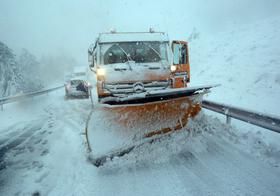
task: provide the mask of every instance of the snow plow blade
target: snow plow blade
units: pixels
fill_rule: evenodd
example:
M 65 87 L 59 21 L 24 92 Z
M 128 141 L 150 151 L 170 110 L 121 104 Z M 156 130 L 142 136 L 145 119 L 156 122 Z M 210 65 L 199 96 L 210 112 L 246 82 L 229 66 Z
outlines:
M 140 132 L 144 134 L 144 137 L 149 137 L 166 133 L 171 131 L 183 129 L 187 123 L 189 117 L 194 117 L 200 112 L 202 99 L 204 94 L 208 93 L 210 88 L 217 86 L 218 85 L 209 85 L 205 86 L 192 87 L 163 90 L 159 90 L 136 94 L 124 98 L 114 97 L 106 98 L 101 101 L 103 108 L 112 114 L 114 114 L 114 121 L 121 125 L 124 129 L 137 130 L 141 130 Z
M 101 103 L 96 106 L 90 121 L 91 127 L 89 128 L 88 143 L 94 155 L 90 157 L 91 162 L 97 167 L 103 165 L 107 160 L 111 160 L 115 157 L 119 157 L 123 156 L 144 143 L 150 142 L 157 138 L 181 129 L 186 126 L 188 119 L 196 116 L 201 109 L 201 103 L 204 94 L 208 93 L 210 88 L 218 86 L 216 85 L 210 85 L 206 86 L 201 86 L 197 87 L 176 89 L 156 91 L 145 94 L 123 98 L 115 98 L 115 97 L 102 100 Z M 110 143 L 110 148 L 105 150 L 104 145 L 98 143 Z M 100 148 L 102 152 L 98 152 L 98 148 Z

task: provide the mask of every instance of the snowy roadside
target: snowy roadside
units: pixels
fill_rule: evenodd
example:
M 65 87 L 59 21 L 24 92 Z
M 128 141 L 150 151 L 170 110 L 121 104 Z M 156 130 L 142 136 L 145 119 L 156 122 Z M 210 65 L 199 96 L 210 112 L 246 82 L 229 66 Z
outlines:
M 1 121 L 6 122 L 5 126 L 1 127 L 1 146 L 0 156 L 1 154 L 0 184 L 1 194 L 8 195 L 16 194 L 17 195 L 30 195 L 39 193 L 44 195 L 54 190 L 57 191 L 56 187 L 59 185 L 56 180 L 61 171 L 66 172 L 62 174 L 63 178 L 73 169 L 73 161 L 79 164 L 78 168 L 83 168 L 86 161 L 84 141 L 84 128 L 85 120 L 88 114 L 90 104 L 89 100 L 74 100 L 64 101 L 64 92 L 61 90 L 53 93 L 48 96 L 37 97 L 36 99 L 7 105 L 1 115 Z M 67 169 L 67 163 L 71 164 Z M 76 148 L 79 152 L 74 152 Z
M 259 112 L 274 115 L 279 117 L 280 83 L 280 57 L 279 53 L 280 49 L 280 17 L 276 16 L 270 18 L 266 18 L 250 24 L 244 24 L 243 26 L 233 25 L 222 32 L 216 34 L 210 35 L 201 34 L 199 38 L 191 41 L 190 46 L 190 52 L 191 72 L 192 76 L 191 81 L 192 85 L 215 83 L 222 85 L 214 89 L 204 98 L 209 100 Z M 249 138 L 259 138 L 269 147 L 279 149 L 279 144 L 280 134 L 275 133 L 237 120 L 232 120 L 232 125 L 236 127 L 235 134 L 244 137 L 248 137 L 248 145 L 255 143 Z M 206 110 L 206 114 L 219 118 L 223 122 L 225 122 L 225 116 Z
M 34 120 L 41 117 L 45 115 L 47 111 L 44 111 L 44 109 L 49 107 L 52 105 L 56 104 L 58 97 L 63 99 L 62 90 L 58 90 L 50 93 L 51 94 L 47 94 L 25 99 L 21 101 L 15 102 L 10 103 L 3 106 L 3 111 L 0 111 L 0 120 L 1 118 L 0 128 L 1 132 L 4 129 L 17 123 Z
M 169 195 L 205 195 L 209 194 L 218 195 L 235 195 L 240 194 L 244 195 L 267 194 L 272 194 L 279 193 L 279 179 L 277 175 L 279 173 L 280 155 L 279 146 L 274 148 L 270 146 L 266 146 L 262 138 L 257 137 L 247 138 L 251 137 L 245 134 L 241 135 L 236 134 L 236 128 L 229 127 L 216 118 L 201 113 L 197 118 L 189 122 L 188 128 L 165 137 L 152 143 L 147 143 L 134 150 L 120 158 L 115 158 L 111 161 L 106 162 L 104 166 L 98 169 L 98 173 L 99 179 L 113 179 L 117 180 L 121 178 L 124 182 L 120 183 L 110 181 L 111 185 L 123 187 L 120 192 L 124 195 L 134 194 L 139 195 L 147 193 L 150 195 L 158 194 Z M 113 191 L 114 187 L 107 190 L 101 190 L 106 195 L 110 195 L 110 191 Z M 132 192 L 135 188 L 136 192 Z M 212 178 L 213 183 L 210 182 Z
M 259 131 L 257 134 L 244 130 L 239 130 L 235 127 L 229 126 L 216 117 L 205 114 L 202 112 L 199 116 L 189 122 L 188 127 L 178 132 L 172 134 L 154 142 L 153 144 L 148 143 L 121 158 L 121 163 L 122 165 L 126 164 L 131 165 L 137 164 L 139 162 L 150 162 L 147 160 L 153 160 L 154 163 L 163 163 L 169 160 L 172 155 L 177 154 L 186 149 L 195 149 L 195 151 L 207 151 L 208 146 L 204 142 L 209 137 L 224 141 L 229 145 L 249 155 L 261 160 L 272 167 L 280 168 L 280 145 L 267 144 L 264 138 Z M 108 163 L 110 165 L 118 165 L 120 157 Z

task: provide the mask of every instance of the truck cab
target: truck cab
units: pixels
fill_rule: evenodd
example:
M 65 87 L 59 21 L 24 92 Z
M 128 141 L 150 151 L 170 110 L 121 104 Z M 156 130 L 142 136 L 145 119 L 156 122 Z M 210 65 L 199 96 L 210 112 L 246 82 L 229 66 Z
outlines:
M 190 80 L 190 71 L 188 55 L 188 47 L 187 42 L 181 41 L 170 41 L 166 33 L 149 31 L 151 32 L 135 32 L 119 33 L 115 32 L 105 33 L 100 33 L 95 43 L 89 47 L 88 54 L 89 66 L 93 73 L 95 71 L 97 82 L 97 90 L 98 98 L 100 99 L 108 97 L 124 97 L 150 91 L 187 87 L 187 84 Z

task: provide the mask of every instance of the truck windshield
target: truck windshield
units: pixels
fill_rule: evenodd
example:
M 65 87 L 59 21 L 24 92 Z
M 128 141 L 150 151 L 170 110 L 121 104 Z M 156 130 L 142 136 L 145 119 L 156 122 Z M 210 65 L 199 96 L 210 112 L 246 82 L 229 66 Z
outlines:
M 118 43 L 102 44 L 101 48 L 101 52 L 103 55 L 103 64 L 107 64 L 124 63 L 130 60 L 134 61 L 137 63 L 143 63 L 158 62 L 163 60 L 167 60 L 167 42 L 121 42 L 123 43 Z

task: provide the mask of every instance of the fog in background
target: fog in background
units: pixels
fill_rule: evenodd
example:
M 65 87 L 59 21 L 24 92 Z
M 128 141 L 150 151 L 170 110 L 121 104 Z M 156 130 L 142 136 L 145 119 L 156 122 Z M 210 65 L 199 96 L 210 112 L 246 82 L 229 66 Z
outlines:
M 147 31 L 151 26 L 156 30 L 168 32 L 171 39 L 187 39 L 195 27 L 201 36 L 207 36 L 224 30 L 234 23 L 240 25 L 275 15 L 280 9 L 280 0 L 234 0 L 230 1 L 222 0 L 162 0 L 158 1 L 142 0 L 128 1 L 130 0 L 82 0 L 78 1 L 70 0 L 47 0 L 43 1 L 33 0 L 0 0 L 0 40 L 5 43 L 17 53 L 24 47 L 38 58 L 48 62 L 47 57 L 54 59 L 59 58 L 60 63 L 56 66 L 62 66 L 63 56 L 68 63 L 70 58 L 73 65 L 87 65 L 87 51 L 88 47 L 95 39 L 98 32 L 108 31 L 113 28 L 119 31 Z

